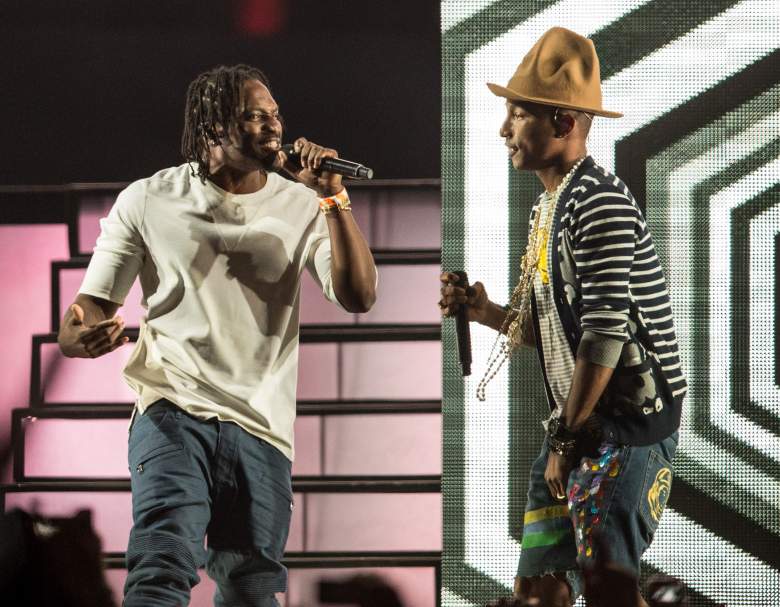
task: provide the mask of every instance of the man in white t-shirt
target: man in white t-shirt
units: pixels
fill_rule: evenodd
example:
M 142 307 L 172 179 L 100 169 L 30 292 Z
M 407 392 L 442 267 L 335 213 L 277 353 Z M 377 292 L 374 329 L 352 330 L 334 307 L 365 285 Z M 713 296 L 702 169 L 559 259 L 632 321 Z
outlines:
M 291 469 L 298 355 L 300 277 L 305 268 L 316 279 L 327 299 L 351 312 L 367 312 L 374 302 L 377 276 L 371 252 L 352 216 L 340 176 L 320 170 L 321 160 L 338 154 L 301 138 L 293 143 L 302 165 L 294 165 L 281 151 L 282 122 L 267 79 L 258 69 L 242 65 L 214 69 L 198 76 L 188 88 L 182 149 L 186 163 L 135 182 L 122 191 L 108 216 L 101 221 L 101 232 L 80 291 L 63 319 L 58 339 L 65 356 L 95 358 L 126 344 L 122 319 L 115 315 L 137 276 L 141 281 L 145 311 L 137 344 L 125 369 L 125 378 L 138 395 L 131 425 L 128 456 L 130 470 L 134 520 L 127 551 L 126 607 L 186 605 L 202 566 L 217 583 L 215 605 L 278 605 L 273 594 L 286 590 L 287 572 L 281 562 L 292 510 Z M 279 169 L 286 170 L 297 182 L 279 176 Z

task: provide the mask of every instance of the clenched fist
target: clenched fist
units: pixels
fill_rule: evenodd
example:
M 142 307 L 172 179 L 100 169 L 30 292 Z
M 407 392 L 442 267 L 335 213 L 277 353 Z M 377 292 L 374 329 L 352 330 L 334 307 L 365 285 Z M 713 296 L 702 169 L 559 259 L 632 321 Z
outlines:
M 468 320 L 485 324 L 490 302 L 483 284 L 478 281 L 466 289 L 455 286 L 458 281 L 458 277 L 455 273 L 445 272 L 439 277 L 442 284 L 439 305 L 442 316 L 447 317 L 455 316 L 463 303 L 468 305 Z
M 293 146 L 300 159 L 300 166 L 290 162 L 284 152 L 279 152 L 280 159 L 286 171 L 297 180 L 318 192 L 319 197 L 331 196 L 340 192 L 343 188 L 341 175 L 321 170 L 321 161 L 326 158 L 338 158 L 338 153 L 335 149 L 325 148 L 302 137 L 295 140 Z

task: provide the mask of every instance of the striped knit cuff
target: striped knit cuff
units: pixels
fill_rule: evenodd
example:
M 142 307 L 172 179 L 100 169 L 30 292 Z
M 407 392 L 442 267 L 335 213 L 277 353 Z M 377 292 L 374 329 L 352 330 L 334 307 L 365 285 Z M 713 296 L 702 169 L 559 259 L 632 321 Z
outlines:
M 606 367 L 614 369 L 618 363 L 625 343 L 621 340 L 606 336 L 586 330 L 583 334 L 577 352 L 577 358 L 581 357 L 590 362 Z

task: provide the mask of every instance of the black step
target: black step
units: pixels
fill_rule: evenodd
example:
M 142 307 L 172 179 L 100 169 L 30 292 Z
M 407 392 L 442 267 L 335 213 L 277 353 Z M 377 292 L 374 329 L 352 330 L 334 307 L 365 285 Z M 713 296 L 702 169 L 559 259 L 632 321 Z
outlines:
M 293 476 L 292 481 L 293 491 L 297 493 L 437 493 L 441 491 L 441 475 L 386 476 L 382 475 L 337 476 L 325 475 L 307 475 L 305 476 Z M 4 509 L 6 493 L 95 492 L 130 492 L 130 478 L 97 479 L 59 478 L 55 479 L 32 479 L 27 481 L 0 485 L 0 499 Z
M 403 248 L 401 249 L 373 249 L 372 253 L 377 264 L 390 265 L 438 265 L 441 261 L 441 249 L 409 249 Z M 92 256 L 87 254 L 72 257 L 66 260 L 53 260 L 51 264 L 52 274 L 64 269 L 86 269 Z
M 36 419 L 81 419 L 88 420 L 111 419 L 129 419 L 133 408 L 132 403 L 118 404 L 73 404 L 72 403 L 26 408 L 20 408 L 12 410 L 11 441 L 13 453 L 13 479 L 17 482 L 25 482 L 33 480 L 25 475 L 25 438 L 24 425 L 27 420 Z M 362 399 L 358 400 L 297 400 L 297 414 L 304 416 L 336 416 L 370 414 L 410 414 L 441 413 L 441 400 L 377 400 Z
M 373 251 L 374 258 L 377 265 L 441 265 L 441 249 L 378 249 Z M 61 315 L 60 303 L 61 295 L 61 286 L 60 271 L 71 269 L 86 269 L 91 258 L 89 254 L 65 260 L 56 260 L 51 262 L 50 278 L 51 314 L 50 326 L 53 333 L 59 330 Z M 75 299 L 76 293 L 72 293 L 71 299 Z
M 79 212 L 82 199 L 88 196 L 107 196 L 114 197 L 129 184 L 125 182 L 111 183 L 77 183 L 58 185 L 45 185 L 41 186 L 29 185 L 0 186 L 0 204 L 4 209 L 3 224 L 55 223 L 67 223 L 70 255 L 79 255 Z M 385 180 L 357 181 L 346 180 L 345 184 L 350 190 L 367 191 L 387 189 L 395 191 L 412 190 L 440 191 L 441 187 L 441 179 L 401 179 Z
M 297 415 L 352 415 L 375 414 L 430 413 L 440 413 L 442 409 L 441 400 L 435 399 L 324 399 L 320 400 L 306 399 L 298 399 L 297 404 Z M 129 419 L 134 403 L 115 403 L 59 403 L 36 407 L 13 409 L 12 414 L 12 424 L 23 418 L 62 419 Z
M 442 560 L 442 551 L 437 551 L 291 551 L 285 553 L 282 562 L 288 569 L 326 569 L 349 568 L 433 568 L 435 572 L 434 579 L 434 593 L 437 607 L 441 606 Z M 109 552 L 103 554 L 103 564 L 106 569 L 126 569 L 125 552 Z
M 439 341 L 441 337 L 441 328 L 439 323 L 411 323 L 407 324 L 391 323 L 374 323 L 370 324 L 324 324 L 300 325 L 300 343 L 306 344 L 319 343 L 388 342 L 425 341 Z M 32 335 L 32 343 L 29 405 L 38 406 L 44 404 L 44 396 L 41 389 L 41 348 L 43 344 L 57 343 L 57 334 L 52 332 Z M 124 333 L 132 343 L 138 340 L 138 328 L 127 328 Z
M 354 568 L 411 567 L 432 567 L 438 569 L 441 565 L 442 552 L 438 551 L 313 551 L 300 552 L 285 552 L 283 563 L 289 568 L 299 569 Z M 107 569 L 125 569 L 125 552 L 104 552 L 103 562 Z
M 66 223 L 69 227 L 69 234 L 78 221 L 78 197 L 84 194 L 114 196 L 128 184 L 122 183 L 89 183 L 87 184 L 41 185 L 20 185 L 0 186 L 0 204 L 3 208 L 2 224 Z M 77 250 L 73 238 L 69 236 L 71 255 Z
M 0 185 L 0 203 L 9 203 L 24 204 L 25 197 L 46 196 L 63 196 L 71 194 L 82 195 L 86 194 L 115 195 L 130 184 L 130 182 L 120 181 L 118 182 L 77 182 L 65 184 L 47 185 Z M 364 189 L 368 190 L 385 188 L 390 189 L 441 189 L 441 180 L 437 178 L 408 178 L 404 179 L 345 180 L 345 185 L 351 189 Z
M 391 341 L 440 341 L 440 323 L 386 323 L 340 324 L 332 323 L 330 324 L 309 324 L 300 326 L 300 343 L 386 342 Z M 42 344 L 57 342 L 57 334 L 53 332 L 32 335 L 34 349 Z M 138 327 L 129 327 L 124 330 L 124 334 L 132 341 L 137 341 Z

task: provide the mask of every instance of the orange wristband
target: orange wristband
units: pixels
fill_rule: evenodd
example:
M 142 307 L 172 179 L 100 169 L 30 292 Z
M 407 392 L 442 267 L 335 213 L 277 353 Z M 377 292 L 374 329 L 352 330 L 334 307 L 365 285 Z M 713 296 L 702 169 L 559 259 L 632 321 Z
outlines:
M 349 197 L 345 188 L 335 195 L 319 199 L 320 210 L 325 214 L 328 214 L 337 211 L 344 211 L 351 210 L 351 205 Z

